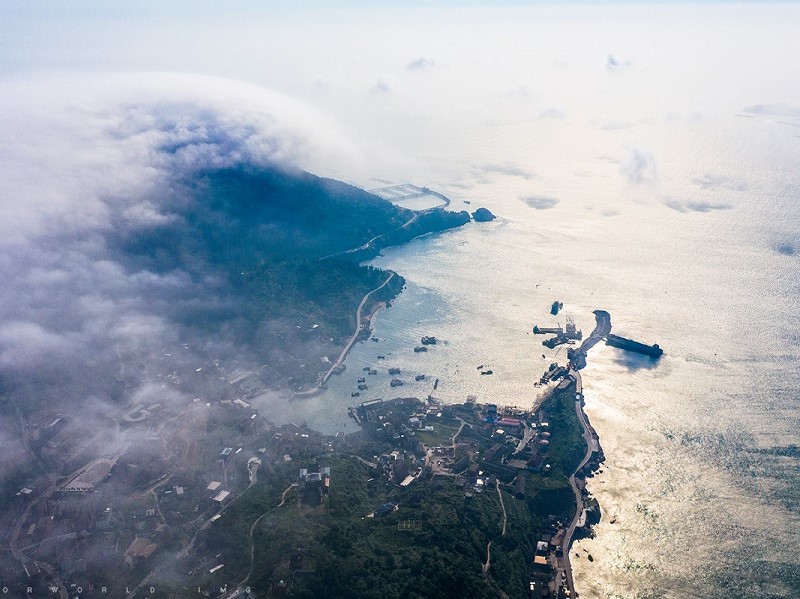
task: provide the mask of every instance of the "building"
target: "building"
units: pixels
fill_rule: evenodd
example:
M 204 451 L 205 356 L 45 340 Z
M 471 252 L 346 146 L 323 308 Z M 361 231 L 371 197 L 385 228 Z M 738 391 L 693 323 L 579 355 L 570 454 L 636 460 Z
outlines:
M 301 468 L 299 472 L 299 477 L 301 489 L 301 496 L 302 502 L 311 505 L 319 505 L 324 497 L 328 495 L 330 490 L 331 471 L 329 467 L 320 467 Z
M 154 543 L 150 543 L 147 539 L 136 537 L 126 550 L 124 554 L 124 558 L 125 562 L 128 566 L 132 567 L 145 560 L 151 556 L 156 550 L 158 546 Z
M 214 502 L 221 504 L 230 496 L 230 492 L 222 490 L 213 499 Z

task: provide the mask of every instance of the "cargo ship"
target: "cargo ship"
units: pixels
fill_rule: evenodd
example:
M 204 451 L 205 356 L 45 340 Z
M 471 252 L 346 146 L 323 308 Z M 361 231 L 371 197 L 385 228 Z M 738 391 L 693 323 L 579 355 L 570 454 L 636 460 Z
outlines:
M 663 350 L 656 344 L 649 346 L 633 340 L 609 333 L 606 338 L 606 344 L 614 347 L 647 355 L 654 358 L 658 358 L 663 354 Z

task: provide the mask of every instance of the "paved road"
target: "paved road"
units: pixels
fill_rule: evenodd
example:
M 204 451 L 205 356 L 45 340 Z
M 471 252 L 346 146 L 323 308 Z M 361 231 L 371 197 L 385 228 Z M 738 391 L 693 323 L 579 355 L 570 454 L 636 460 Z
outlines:
M 320 259 L 322 260 L 326 260 L 333 257 L 350 254 L 368 249 L 375 241 L 389 234 L 402 229 L 407 228 L 417 220 L 422 213 L 416 213 L 407 221 L 398 227 L 387 232 L 374 237 L 365 243 L 358 247 L 328 255 Z
M 582 392 L 582 381 L 579 370 L 585 367 L 587 351 L 611 332 L 611 318 L 609 312 L 602 310 L 595 310 L 596 326 L 592 332 L 572 354 L 572 365 L 569 375 L 575 380 L 575 411 L 582 429 L 582 435 L 586 444 L 586 453 L 573 474 L 568 478 L 576 500 L 576 512 L 564 536 L 562 543 L 564 569 L 566 574 L 568 588 L 572 597 L 576 596 L 571 568 L 569 551 L 574 533 L 583 511 L 583 500 L 582 495 L 575 482 L 575 474 L 582 469 L 590 459 L 596 444 L 583 411 Z
M 440 205 L 420 211 L 416 211 L 410 219 L 398 227 L 385 233 L 376 236 L 365 243 L 358 247 L 325 256 L 320 260 L 325 260 L 336 256 L 345 255 L 368 249 L 374 242 L 383 237 L 398 230 L 407 228 L 419 219 L 419 217 L 428 213 L 445 208 L 450 205 L 450 199 L 442 194 L 423 187 L 423 193 L 416 197 L 420 197 L 423 195 L 432 195 L 438 197 L 444 201 L 443 205 Z
M 356 322 L 355 331 L 338 358 L 325 375 L 322 380 L 321 385 L 324 385 L 332 375 L 336 368 L 343 362 L 352 346 L 354 344 L 362 330 L 362 310 L 370 296 L 384 287 L 393 279 L 396 274 L 392 272 L 380 286 L 367 293 L 362 299 L 356 311 Z
M 576 512 L 564 536 L 562 543 L 563 557 L 568 587 L 572 596 L 576 597 L 571 568 L 569 551 L 574 532 L 583 510 L 583 502 L 582 495 L 575 482 L 575 474 L 582 469 L 592 456 L 593 439 L 583 411 L 581 399 L 576 399 L 575 404 L 576 414 L 583 430 L 582 434 L 587 446 L 586 453 L 573 474 L 568 478 L 576 500 Z M 571 370 L 570 374 L 575 380 L 576 395 L 582 393 L 582 383 L 580 373 L 576 370 Z

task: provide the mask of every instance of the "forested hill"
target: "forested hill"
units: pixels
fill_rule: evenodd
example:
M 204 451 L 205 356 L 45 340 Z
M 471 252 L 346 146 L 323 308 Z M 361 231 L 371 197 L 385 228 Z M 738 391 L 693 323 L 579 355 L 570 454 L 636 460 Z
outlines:
M 372 238 L 400 226 L 412 216 L 411 212 L 355 187 L 335 180 L 320 178 L 303 171 L 274 168 L 258 170 L 249 167 L 208 172 L 198 178 L 184 182 L 185 193 L 161 200 L 162 210 L 173 217 L 160 228 L 137 231 L 118 240 L 123 259 L 153 271 L 170 270 L 179 265 L 192 270 L 212 264 L 223 268 L 251 266 L 265 259 L 312 259 L 358 246 Z
M 323 355 L 331 358 L 354 329 L 356 308 L 361 297 L 384 281 L 388 273 L 356 264 L 373 256 L 384 246 L 402 243 L 418 235 L 469 223 L 469 214 L 436 211 L 403 227 L 415 214 L 354 186 L 298 170 L 246 167 L 206 172 L 183 182 L 178 191 L 158 200 L 161 221 L 158 226 L 141 228 L 122 227 L 108 236 L 107 243 L 116 260 L 130 272 L 149 272 L 162 277 L 179 272 L 184 284 L 171 287 L 168 294 L 156 293 L 151 302 L 154 309 L 193 336 L 225 335 L 224 345 L 254 352 L 253 361 L 275 365 L 269 379 L 287 379 L 295 388 L 313 381 L 323 364 Z M 361 252 L 323 261 L 319 258 L 352 249 L 385 234 L 385 242 Z M 402 289 L 403 277 L 398 277 L 371 301 L 390 301 Z M 315 334 L 299 335 L 316 323 Z

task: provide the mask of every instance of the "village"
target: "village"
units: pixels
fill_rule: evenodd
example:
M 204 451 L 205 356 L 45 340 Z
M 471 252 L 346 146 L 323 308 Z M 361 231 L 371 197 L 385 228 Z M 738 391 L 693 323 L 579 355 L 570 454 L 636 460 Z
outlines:
M 109 593 L 115 596 L 166 596 L 178 586 L 209 596 L 242 596 L 249 587 L 236 583 L 244 564 L 238 563 L 235 550 L 215 541 L 213 532 L 223 530 L 238 504 L 245 504 L 263 488 L 275 489 L 283 505 L 292 501 L 302 509 L 325 510 L 341 484 L 366 484 L 365 519 L 403 518 L 405 504 L 418 485 L 457 490 L 467 503 L 492 494 L 501 500 L 495 518 L 504 537 L 508 525 L 504 497 L 530 506 L 530 512 L 541 512 L 542 489 L 554 496 L 535 531 L 512 531 L 523 540 L 530 597 L 569 597 L 564 561 L 565 535 L 575 506 L 566 479 L 581 448 L 577 422 L 569 421 L 575 401 L 574 380 L 568 369 L 553 363 L 538 383 L 550 387 L 550 397 L 534 411 L 481 403 L 471 395 L 464 404 L 442 405 L 434 397 L 367 400 L 349 410 L 363 430 L 356 433 L 325 436 L 301 424 L 273 425 L 249 402 L 263 388 L 256 373 L 212 363 L 184 372 L 163 375 L 164 384 L 179 386 L 189 377 L 206 377 L 215 400 L 196 398 L 184 402 L 136 403 L 111 416 L 116 428 L 97 432 L 67 414 L 43 414 L 31 421 L 28 442 L 54 467 L 50 474 L 24 481 L 7 513 L 8 544 L 14 558 L 0 562 L 0 576 L 5 587 L 29 590 L 28 597 L 52 590 L 54 578 L 60 595 Z M 576 477 L 585 499 L 577 534 L 587 534 L 598 513 L 581 482 L 602 459 L 600 450 Z M 364 472 L 339 479 L 335 462 L 343 456 L 356 460 Z M 492 539 L 488 539 L 483 574 L 490 578 Z M 420 520 L 405 517 L 402 526 L 416 528 Z M 105 572 L 116 571 L 112 580 Z

